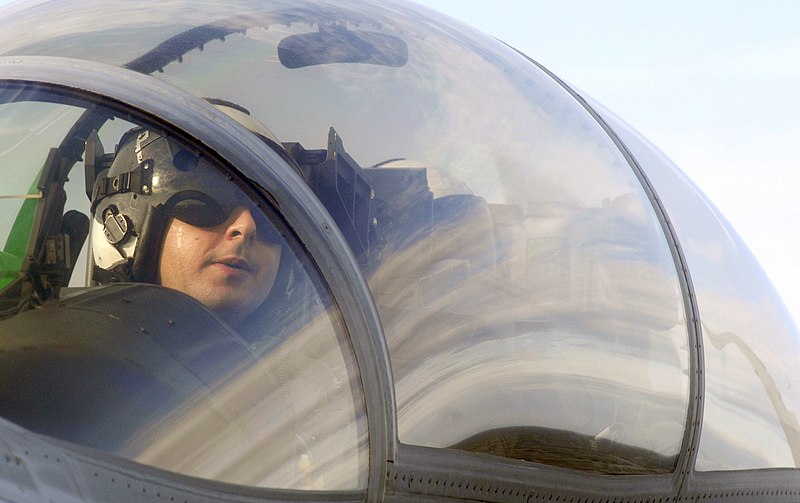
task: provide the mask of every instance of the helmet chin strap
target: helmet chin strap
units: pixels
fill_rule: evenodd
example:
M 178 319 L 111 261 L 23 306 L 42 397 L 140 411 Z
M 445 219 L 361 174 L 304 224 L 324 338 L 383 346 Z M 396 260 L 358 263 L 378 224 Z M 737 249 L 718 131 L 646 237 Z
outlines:
M 160 207 L 147 206 L 142 222 L 142 229 L 138 234 L 135 253 L 131 264 L 130 277 L 131 281 L 159 284 L 159 269 L 161 253 L 168 226 L 172 218 Z

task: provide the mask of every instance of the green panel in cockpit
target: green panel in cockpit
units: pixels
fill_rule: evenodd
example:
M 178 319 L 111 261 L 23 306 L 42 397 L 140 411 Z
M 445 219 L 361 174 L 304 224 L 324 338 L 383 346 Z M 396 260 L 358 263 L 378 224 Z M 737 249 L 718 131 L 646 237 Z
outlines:
M 19 274 L 29 242 L 38 201 L 37 189 L 38 175 L 30 190 L 25 194 L 9 194 L 5 186 L 0 186 L 0 208 L 3 208 L 2 214 L 5 221 L 0 224 L 4 230 L 9 223 L 11 228 L 1 237 L 4 241 L 3 248 L 0 252 L 0 289 L 4 288 L 14 280 Z M 10 217 L 16 214 L 12 222 Z

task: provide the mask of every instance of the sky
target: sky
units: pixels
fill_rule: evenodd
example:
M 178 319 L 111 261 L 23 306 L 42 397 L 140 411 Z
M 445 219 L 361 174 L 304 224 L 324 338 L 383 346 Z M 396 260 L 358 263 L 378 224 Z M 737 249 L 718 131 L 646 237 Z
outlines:
M 638 130 L 678 165 L 716 205 L 753 252 L 782 297 L 796 324 L 800 324 L 800 113 L 800 1 L 657 0 L 575 0 L 559 2 L 534 0 L 424 0 L 417 2 L 458 19 L 517 48 L 578 89 L 596 99 Z
M 425 0 L 418 2 L 467 23 L 519 49 L 569 83 L 604 104 L 658 146 L 708 195 L 750 247 L 778 290 L 796 323 L 800 325 L 800 199 L 800 114 L 800 2 L 792 0 L 672 0 L 668 2 L 653 0 L 576 0 L 557 2 L 548 0 Z M 0 0 L 0 7 L 11 2 Z

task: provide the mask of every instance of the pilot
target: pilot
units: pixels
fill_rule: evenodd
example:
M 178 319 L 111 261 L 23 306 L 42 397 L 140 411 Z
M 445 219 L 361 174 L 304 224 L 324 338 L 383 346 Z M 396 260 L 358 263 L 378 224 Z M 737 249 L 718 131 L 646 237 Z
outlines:
M 190 295 L 212 310 L 232 327 L 237 328 L 246 324 L 271 293 L 280 265 L 283 239 L 260 208 L 209 160 L 159 131 L 137 128 L 126 133 L 122 138 L 111 166 L 97 177 L 92 195 L 92 210 L 94 221 L 92 228 L 93 282 L 97 284 L 134 281 L 158 284 Z

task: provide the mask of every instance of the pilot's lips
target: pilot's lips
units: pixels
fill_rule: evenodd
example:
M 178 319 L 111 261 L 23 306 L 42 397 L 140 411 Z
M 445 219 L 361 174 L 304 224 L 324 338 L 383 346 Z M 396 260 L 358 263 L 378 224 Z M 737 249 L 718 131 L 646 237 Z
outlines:
M 253 272 L 253 265 L 247 260 L 241 257 L 222 257 L 212 261 L 212 265 L 222 269 L 225 269 L 235 271 Z

